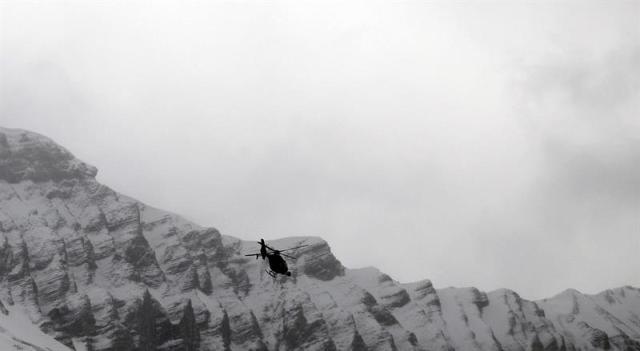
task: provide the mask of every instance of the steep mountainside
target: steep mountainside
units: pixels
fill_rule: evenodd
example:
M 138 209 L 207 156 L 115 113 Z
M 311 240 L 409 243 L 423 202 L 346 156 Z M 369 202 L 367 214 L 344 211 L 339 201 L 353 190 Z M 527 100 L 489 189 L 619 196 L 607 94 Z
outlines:
M 21 307 L 17 305 L 11 306 L 7 306 L 0 300 L 0 350 L 5 351 L 17 350 L 30 351 L 70 351 L 70 349 L 59 343 L 52 337 L 44 333 L 28 318 L 28 314 L 21 310 Z
M 207 229 L 118 193 L 95 181 L 96 169 L 82 162 L 46 137 L 22 130 L 0 129 L 0 298 L 13 315 L 21 313 L 42 330 L 70 348 L 78 350 L 424 350 L 640 350 L 640 289 L 624 287 L 589 296 L 572 290 L 539 302 L 525 300 L 509 289 L 485 293 L 473 288 L 435 289 L 428 280 L 403 285 L 373 268 L 347 269 L 334 257 L 325 241 L 314 237 L 285 238 L 271 243 L 279 248 L 305 244 L 310 245 L 293 252 L 292 277 L 273 279 L 266 274 L 264 262 L 242 254 L 255 250 L 256 244 L 220 234 L 215 228 Z M 17 334 L 6 327 L 0 314 L 0 342 Z

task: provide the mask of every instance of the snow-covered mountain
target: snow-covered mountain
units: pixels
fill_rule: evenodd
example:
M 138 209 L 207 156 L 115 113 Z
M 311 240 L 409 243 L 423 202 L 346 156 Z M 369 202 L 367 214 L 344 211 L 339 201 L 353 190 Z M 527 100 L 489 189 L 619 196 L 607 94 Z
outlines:
M 0 313 L 0 349 L 65 350 L 50 337 L 74 350 L 482 350 L 640 350 L 640 289 L 623 287 L 588 296 L 571 289 L 543 301 L 527 301 L 511 290 L 499 290 L 486 293 L 474 288 L 437 289 L 427 280 L 403 285 L 374 268 L 347 269 L 333 255 L 326 241 L 315 237 L 293 237 L 270 242 L 277 247 L 308 245 L 293 252 L 292 277 L 273 279 L 265 273 L 264 262 L 242 254 L 256 250 L 256 244 L 220 234 L 216 229 L 201 227 L 174 214 L 150 207 L 96 182 L 96 169 L 73 157 L 71 153 L 44 136 L 22 130 L 0 129 L 0 299 L 3 303 Z
M 23 310 L 20 305 L 6 306 L 0 299 L 0 350 L 5 351 L 15 350 L 32 351 L 70 351 L 70 349 L 43 332 L 38 327 L 29 317 L 28 311 Z M 40 318 L 36 317 L 36 320 Z

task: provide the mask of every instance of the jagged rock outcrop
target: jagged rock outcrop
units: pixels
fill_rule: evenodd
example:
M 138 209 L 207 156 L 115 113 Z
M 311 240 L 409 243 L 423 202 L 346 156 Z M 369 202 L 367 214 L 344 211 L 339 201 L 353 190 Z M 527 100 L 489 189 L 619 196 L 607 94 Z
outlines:
M 373 268 L 347 269 L 335 258 L 326 242 L 316 237 L 293 237 L 270 242 L 277 247 L 308 245 L 293 252 L 292 277 L 273 279 L 265 273 L 265 262 L 242 254 L 256 250 L 256 244 L 223 235 L 213 228 L 205 228 L 117 193 L 96 181 L 96 169 L 76 159 L 73 155 L 44 136 L 22 130 L 0 129 L 0 302 L 0 313 L 14 308 L 49 335 L 71 348 L 97 350 L 441 350 L 640 350 L 640 290 L 628 286 L 589 296 L 570 290 L 548 300 L 528 301 L 509 289 L 486 292 L 473 288 L 435 289 L 428 280 L 403 285 Z M 0 335 L 11 335 L 0 325 Z

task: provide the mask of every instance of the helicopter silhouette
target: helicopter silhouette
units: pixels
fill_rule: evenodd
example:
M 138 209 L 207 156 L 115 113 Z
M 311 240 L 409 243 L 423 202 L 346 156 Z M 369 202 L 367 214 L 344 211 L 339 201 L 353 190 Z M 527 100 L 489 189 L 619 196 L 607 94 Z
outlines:
M 269 265 L 270 269 L 265 271 L 270 275 L 275 278 L 278 274 L 286 275 L 287 276 L 291 276 L 291 272 L 289 270 L 286 262 L 282 256 L 292 259 L 296 258 L 282 252 L 292 250 L 307 246 L 309 245 L 303 245 L 282 250 L 278 250 L 270 247 L 265 243 L 264 239 L 258 242 L 260 245 L 260 252 L 258 253 L 247 254 L 244 256 L 255 256 L 257 260 L 261 256 L 263 260 L 267 258 Z

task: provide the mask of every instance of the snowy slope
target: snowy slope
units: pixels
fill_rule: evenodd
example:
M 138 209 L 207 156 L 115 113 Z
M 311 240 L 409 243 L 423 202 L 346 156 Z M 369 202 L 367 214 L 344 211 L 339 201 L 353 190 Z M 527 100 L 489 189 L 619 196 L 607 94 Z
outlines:
M 114 191 L 95 180 L 96 170 L 44 136 L 26 131 L 0 128 L 0 301 L 12 301 L 10 314 L 0 315 L 1 351 L 15 338 L 56 351 L 50 337 L 75 350 L 136 350 L 145 345 L 162 350 L 503 350 L 640 350 L 640 295 L 637 288 L 625 287 L 590 296 L 571 290 L 544 301 L 527 301 L 508 289 L 486 292 L 473 288 L 435 289 L 430 280 L 402 284 L 374 268 L 348 269 L 339 262 L 323 239 L 315 237 L 293 237 L 269 242 L 274 247 L 306 246 L 290 253 L 298 259 L 289 260 L 293 277 L 273 279 L 265 273 L 266 262 L 243 254 L 255 251 L 258 244 L 219 234 L 216 229 L 201 227 L 169 212 L 156 209 Z M 16 330 L 10 325 L 25 325 Z M 18 332 L 32 330 L 27 336 Z
M 561 330 L 564 337 L 579 347 L 585 348 L 597 347 L 605 349 L 612 347 L 622 347 L 640 339 L 640 305 L 638 301 L 640 297 L 640 290 L 632 287 L 624 287 L 605 291 L 596 295 L 585 295 L 573 289 L 569 289 L 549 299 L 545 299 L 537 303 L 546 311 L 547 318 L 553 323 L 556 329 Z
M 10 306 L 0 301 L 0 350 L 5 351 L 15 350 L 36 351 L 70 351 L 70 349 L 56 341 L 54 338 L 44 333 L 29 319 L 27 311 L 17 306 Z

